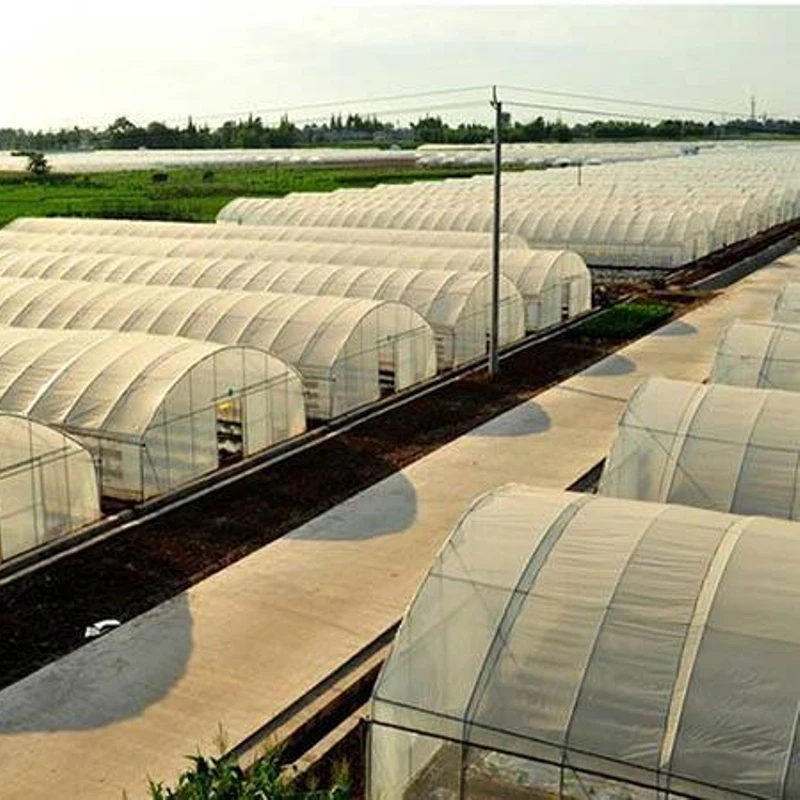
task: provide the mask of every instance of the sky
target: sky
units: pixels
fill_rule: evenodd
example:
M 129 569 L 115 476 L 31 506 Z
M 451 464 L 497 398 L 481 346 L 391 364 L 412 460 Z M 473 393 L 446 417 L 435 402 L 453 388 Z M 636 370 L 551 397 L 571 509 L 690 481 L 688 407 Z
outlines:
M 441 0 L 427 5 L 377 1 L 360 5 L 326 2 L 138 0 L 124 4 L 113 0 L 39 0 L 32 9 L 16 2 L 3 8 L 4 43 L 0 55 L 0 127 L 51 129 L 76 125 L 104 127 L 123 114 L 141 126 L 153 120 L 182 125 L 190 115 L 213 126 L 254 111 L 270 122 L 286 111 L 294 121 L 322 119 L 335 110 L 375 113 L 390 122 L 416 118 L 424 113 L 437 113 L 449 120 L 490 122 L 489 86 L 493 84 L 694 106 L 716 112 L 683 116 L 724 119 L 718 112 L 749 116 L 751 95 L 756 95 L 757 113 L 780 117 L 800 117 L 797 82 L 800 71 L 800 5 L 639 5 L 557 4 L 478 5 Z M 500 99 L 631 113 L 634 108 L 501 88 Z M 555 111 L 508 107 L 515 119 L 558 116 Z M 455 92 L 376 102 L 370 98 L 464 89 Z M 560 113 L 567 122 L 603 116 Z M 675 116 L 668 111 L 639 109 L 636 114 Z M 300 107 L 332 101 L 336 105 L 314 108 Z

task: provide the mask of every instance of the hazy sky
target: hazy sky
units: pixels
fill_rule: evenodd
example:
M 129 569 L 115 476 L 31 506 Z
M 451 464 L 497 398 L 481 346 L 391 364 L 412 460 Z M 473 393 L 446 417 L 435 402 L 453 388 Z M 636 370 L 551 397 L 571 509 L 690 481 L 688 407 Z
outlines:
M 498 83 L 681 104 L 748 114 L 750 93 L 757 95 L 758 111 L 778 116 L 800 116 L 797 82 L 800 71 L 800 5 L 725 6 L 477 5 L 439 1 L 428 5 L 382 2 L 359 5 L 268 0 L 224 2 L 156 0 L 40 0 L 36 4 L 8 3 L 2 10 L 3 46 L 0 51 L 0 127 L 46 128 L 72 124 L 105 126 L 122 114 L 141 125 L 155 119 L 175 123 L 191 115 L 217 125 L 234 112 L 287 109 L 310 103 L 373 97 Z M 341 107 L 345 110 L 373 111 L 387 119 L 407 118 L 404 109 L 429 110 L 449 118 L 490 119 L 488 105 L 440 112 L 442 103 L 483 99 L 487 92 L 473 91 L 458 95 Z M 520 100 L 623 110 L 616 106 L 515 93 Z M 295 121 L 327 115 L 331 109 L 292 110 Z M 536 116 L 536 110 L 510 109 L 517 119 Z

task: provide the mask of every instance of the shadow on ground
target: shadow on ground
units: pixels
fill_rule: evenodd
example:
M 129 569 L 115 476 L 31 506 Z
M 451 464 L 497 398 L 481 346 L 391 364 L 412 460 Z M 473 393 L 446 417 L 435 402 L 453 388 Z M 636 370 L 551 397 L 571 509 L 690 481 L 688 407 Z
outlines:
M 547 412 L 535 401 L 529 401 L 491 420 L 468 433 L 469 436 L 484 437 L 509 437 L 543 433 L 551 428 L 551 420 Z
M 0 735 L 45 731 L 86 730 L 104 727 L 120 721 L 137 717 L 168 694 L 184 673 L 192 650 L 192 621 L 187 594 L 182 594 L 154 609 L 145 616 L 134 619 L 100 638 L 90 642 L 67 656 L 50 664 L 0 692 Z M 86 620 L 87 626 L 96 620 Z
M 585 370 L 580 377 L 597 377 L 618 376 L 630 374 L 636 372 L 636 363 L 627 357 L 619 354 L 613 354 Z
M 651 335 L 655 337 L 667 337 L 693 335 L 697 332 L 697 328 L 694 326 L 681 320 L 677 320 L 654 331 Z
M 413 524 L 417 515 L 417 494 L 414 487 L 402 471 L 393 474 L 302 526 L 287 537 L 300 540 L 343 541 L 367 540 L 379 536 L 402 532 Z

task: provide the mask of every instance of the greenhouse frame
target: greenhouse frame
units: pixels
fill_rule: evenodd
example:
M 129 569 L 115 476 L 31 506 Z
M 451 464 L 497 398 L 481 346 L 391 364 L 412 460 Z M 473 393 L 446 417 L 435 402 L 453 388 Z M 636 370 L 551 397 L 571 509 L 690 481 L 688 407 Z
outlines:
M 285 365 L 262 350 L 250 347 L 232 347 L 171 337 L 106 331 L 72 331 L 1 327 L 0 332 L 0 411 L 20 414 L 56 428 L 72 436 L 89 449 L 99 462 L 99 481 L 103 496 L 123 500 L 140 500 L 165 492 L 239 458 L 256 453 L 305 430 L 300 382 Z
M 99 490 L 94 460 L 88 449 L 64 432 L 19 415 L 0 413 L 0 490 L 0 564 L 94 522 L 101 517 Z
M 611 497 L 675 503 L 725 512 L 800 519 L 800 395 L 793 392 L 651 378 L 636 388 L 626 405 L 597 489 L 598 494 Z
M 19 250 L 78 253 L 106 253 L 132 256 L 210 258 L 222 260 L 256 260 L 263 263 L 280 262 L 355 265 L 372 267 L 472 271 L 488 274 L 491 270 L 491 252 L 482 250 L 435 248 L 406 248 L 372 245 L 345 245 L 336 243 L 286 242 L 275 243 L 243 240 L 179 239 L 127 236 L 5 232 L 0 232 L 0 252 Z M 501 254 L 501 272 L 514 283 L 525 303 L 527 331 L 539 330 L 591 309 L 591 275 L 583 259 L 574 252 L 562 250 L 545 251 L 510 249 Z
M 368 796 L 377 800 L 426 797 L 492 800 L 599 797 L 608 800 L 746 800 L 779 800 L 800 796 L 800 746 L 797 735 L 800 694 L 800 638 L 798 634 L 800 539 L 797 522 L 732 515 L 691 508 L 508 485 L 477 499 L 441 549 L 406 613 L 372 694 L 369 736 Z
M 722 332 L 708 382 L 733 386 L 784 390 L 800 393 L 800 325 L 777 322 L 744 321 L 736 320 L 728 325 Z
M 245 205 L 258 206 L 270 200 L 266 198 L 241 198 L 230 202 L 220 213 L 218 221 L 233 224 L 193 223 L 164 221 L 105 219 L 78 217 L 17 218 L 5 226 L 4 230 L 31 233 L 138 236 L 147 238 L 236 239 L 273 242 L 284 241 L 297 241 L 388 245 L 404 247 L 437 247 L 479 249 L 491 249 L 491 236 L 483 233 L 434 231 L 413 231 L 372 228 L 364 228 L 273 226 L 261 224 L 244 212 Z M 501 237 L 501 248 L 506 249 L 527 249 L 528 245 L 522 237 L 504 233 Z M 220 219 L 229 206 L 236 206 L 242 210 L 233 209 L 230 220 Z
M 308 417 L 316 419 L 327 419 L 380 398 L 382 385 L 387 389 L 402 389 L 435 374 L 435 344 L 432 330 L 420 315 L 402 304 L 358 299 L 173 287 L 1 278 L 0 283 L 0 325 L 35 328 L 105 329 L 170 335 L 230 345 L 248 345 L 268 352 L 282 361 L 282 380 L 287 380 L 289 365 L 301 374 Z
M 317 296 L 361 297 L 402 303 L 420 314 L 431 326 L 435 334 L 437 369 L 443 370 L 485 354 L 489 327 L 491 286 L 489 274 L 440 270 L 384 269 L 335 265 L 270 262 L 231 259 L 121 256 L 112 254 L 64 254 L 34 251 L 0 251 L 0 276 L 56 280 L 72 280 L 178 286 L 301 294 Z M 499 342 L 501 346 L 521 339 L 525 332 L 525 311 L 522 298 L 509 278 L 501 275 L 499 285 Z

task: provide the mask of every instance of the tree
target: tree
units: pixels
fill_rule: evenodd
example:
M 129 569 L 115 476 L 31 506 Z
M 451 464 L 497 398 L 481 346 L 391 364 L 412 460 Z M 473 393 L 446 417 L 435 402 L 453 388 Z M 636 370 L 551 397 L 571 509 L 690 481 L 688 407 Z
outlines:
M 118 117 L 108 128 L 106 133 L 110 141 L 111 148 L 118 149 L 135 149 L 139 147 L 145 146 L 146 138 L 146 130 L 135 125 L 125 117 Z
M 33 150 L 24 150 L 11 153 L 14 156 L 28 157 L 28 162 L 25 169 L 31 174 L 37 177 L 42 177 L 48 174 L 51 168 L 45 156 L 42 152 Z
M 411 123 L 411 127 L 414 132 L 414 137 L 416 140 L 428 143 L 442 143 L 445 139 L 445 126 L 440 117 L 429 117 L 420 118 L 416 124 Z

